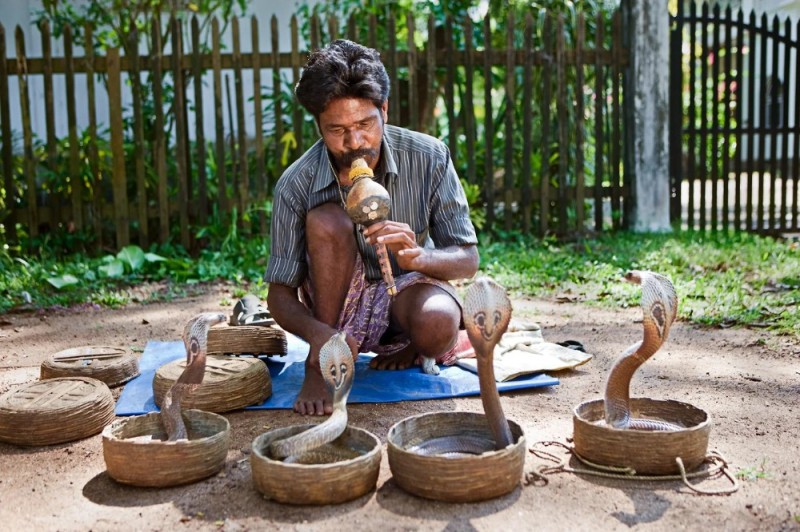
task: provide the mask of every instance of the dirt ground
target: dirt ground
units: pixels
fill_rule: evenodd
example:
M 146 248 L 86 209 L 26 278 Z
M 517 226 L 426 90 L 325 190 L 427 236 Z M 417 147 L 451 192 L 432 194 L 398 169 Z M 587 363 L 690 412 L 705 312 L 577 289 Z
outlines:
M 188 486 L 165 489 L 140 489 L 119 485 L 106 474 L 100 435 L 71 443 L 37 448 L 22 448 L 0 443 L 0 528 L 7 530 L 448 530 L 670 530 L 800 530 L 800 343 L 759 330 L 703 329 L 680 321 L 673 328 L 667 345 L 634 376 L 632 396 L 681 400 L 708 411 L 713 421 L 709 446 L 728 459 L 730 471 L 743 477 L 739 491 L 727 496 L 696 495 L 679 481 L 643 482 L 561 473 L 550 475 L 548 485 L 522 485 L 507 496 L 476 504 L 452 504 L 428 501 L 407 494 L 392 480 L 385 448 L 387 430 L 396 422 L 412 414 L 434 411 L 482 411 L 479 398 L 383 404 L 349 405 L 350 424 L 375 433 L 384 442 L 381 469 L 376 490 L 352 502 L 333 506 L 287 506 L 265 500 L 253 487 L 248 459 L 252 440 L 267 429 L 307 421 L 288 411 L 243 411 L 226 414 L 232 428 L 232 442 L 223 472 Z M 226 309 L 233 299 L 223 286 L 201 295 L 167 303 L 133 305 L 120 310 L 90 309 L 0 315 L 0 393 L 38 378 L 40 363 L 50 354 L 71 347 L 102 344 L 143 349 L 148 340 L 177 340 L 184 321 L 199 311 Z M 502 395 L 506 415 L 524 428 L 529 447 L 545 440 L 565 443 L 572 435 L 572 408 L 586 400 L 599 397 L 610 365 L 621 352 L 641 336 L 640 309 L 600 310 L 581 304 L 539 300 L 514 300 L 515 317 L 539 321 L 547 340 L 579 339 L 596 358 L 576 370 L 558 373 L 560 386 Z M 703 490 L 729 487 L 725 478 L 695 480 Z M 530 471 L 546 462 L 529 453 L 524 470 Z

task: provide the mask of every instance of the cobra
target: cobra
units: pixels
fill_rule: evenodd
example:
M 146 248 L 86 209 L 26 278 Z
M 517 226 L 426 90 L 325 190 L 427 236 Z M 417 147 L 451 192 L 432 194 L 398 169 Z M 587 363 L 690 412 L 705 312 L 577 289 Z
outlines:
M 513 443 L 512 435 L 502 407 L 496 384 L 493 362 L 494 348 L 507 329 L 512 314 L 512 306 L 504 288 L 489 277 L 479 277 L 467 290 L 464 297 L 463 313 L 466 330 L 471 343 L 476 352 L 480 393 L 485 415 L 489 424 L 492 439 L 474 435 L 455 435 L 429 439 L 408 449 L 419 454 L 453 456 L 465 454 L 481 454 L 488 451 L 502 449 Z
M 274 458 L 285 458 L 284 462 L 315 463 L 324 463 L 353 458 L 356 453 L 348 449 L 328 445 L 341 435 L 347 427 L 347 416 L 346 403 L 352 386 L 354 375 L 354 360 L 344 332 L 339 332 L 331 337 L 320 350 L 320 368 L 327 387 L 332 396 L 333 411 L 327 420 L 305 431 L 270 444 L 270 452 Z
M 661 420 L 651 419 L 633 418 L 630 409 L 630 382 L 637 369 L 652 356 L 665 342 L 677 313 L 677 294 L 671 281 L 663 275 L 648 271 L 632 270 L 625 275 L 625 281 L 642 285 L 641 305 L 643 312 L 643 339 L 628 347 L 615 362 L 609 374 L 605 390 L 604 404 L 606 425 L 619 429 L 658 430 L 678 430 L 682 427 Z
M 179 377 L 166 393 L 161 410 L 161 418 L 167 433 L 168 441 L 175 441 L 188 438 L 187 430 L 181 412 L 181 403 L 185 395 L 197 388 L 203 381 L 206 363 L 208 331 L 211 327 L 227 320 L 226 315 L 219 313 L 202 313 L 189 320 L 185 326 L 182 337 L 186 351 L 186 367 Z

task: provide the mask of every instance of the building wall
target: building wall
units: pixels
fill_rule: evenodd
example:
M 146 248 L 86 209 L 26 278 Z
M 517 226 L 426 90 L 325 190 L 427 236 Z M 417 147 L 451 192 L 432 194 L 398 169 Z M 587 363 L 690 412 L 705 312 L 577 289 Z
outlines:
M 279 48 L 283 53 L 291 50 L 290 20 L 297 7 L 297 1 L 279 0 L 250 0 L 247 13 L 240 21 L 240 46 L 243 53 L 252 51 L 250 17 L 255 16 L 259 21 L 259 47 L 262 52 L 271 52 L 270 20 L 273 15 L 277 17 L 279 32 Z M 17 25 L 24 31 L 26 45 L 26 56 L 31 57 L 41 57 L 41 36 L 35 25 L 37 11 L 41 10 L 41 0 L 2 0 L 3 8 L 0 12 L 0 23 L 5 27 L 7 52 L 12 58 L 16 53 L 14 32 Z M 41 76 L 35 75 L 29 79 L 32 126 L 35 136 L 45 139 L 46 133 L 44 109 L 41 104 L 44 100 L 44 84 Z M 67 135 L 66 93 L 64 76 L 54 76 L 54 98 L 56 131 L 58 137 Z M 210 75 L 204 77 L 204 129 L 208 137 L 214 134 L 213 100 L 213 83 Z M 76 113 L 79 129 L 88 126 L 88 108 L 80 104 L 85 101 L 87 80 L 84 74 L 76 74 Z M 12 127 L 16 134 L 20 132 L 21 122 L 18 85 L 13 77 L 9 88 Z M 98 120 L 101 125 L 108 122 L 108 101 L 104 86 L 98 81 L 96 85 L 96 103 Z M 243 77 L 246 117 L 253 117 L 252 101 L 253 91 L 252 74 L 245 70 Z M 261 74 L 261 83 L 264 91 L 272 91 L 272 76 L 265 69 Z M 63 56 L 62 40 L 52 40 L 51 48 L 54 56 Z M 227 32 L 221 37 L 225 51 L 233 50 L 229 26 Z M 131 98 L 129 92 L 124 88 L 124 109 L 131 109 Z M 256 125 L 252 120 L 246 120 L 249 135 L 254 133 Z M 73 47 L 74 56 L 79 57 L 83 55 L 83 47 Z M 193 105 L 193 88 L 187 91 L 189 106 Z M 233 76 L 230 72 L 229 87 L 234 90 Z M 290 72 L 283 72 L 284 79 L 289 79 Z M 230 130 L 225 112 L 226 131 Z M 190 129 L 194 137 L 194 124 L 190 123 Z M 73 0 L 78 6 L 83 0 Z

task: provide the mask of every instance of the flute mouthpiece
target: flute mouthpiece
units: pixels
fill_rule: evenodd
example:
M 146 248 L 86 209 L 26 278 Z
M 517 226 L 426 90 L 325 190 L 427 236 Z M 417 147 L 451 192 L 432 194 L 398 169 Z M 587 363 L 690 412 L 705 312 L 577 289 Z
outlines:
M 357 158 L 352 162 L 350 171 L 349 172 L 349 178 L 352 180 L 357 177 L 366 176 L 370 177 L 374 177 L 374 173 L 369 167 L 366 162 L 363 158 Z

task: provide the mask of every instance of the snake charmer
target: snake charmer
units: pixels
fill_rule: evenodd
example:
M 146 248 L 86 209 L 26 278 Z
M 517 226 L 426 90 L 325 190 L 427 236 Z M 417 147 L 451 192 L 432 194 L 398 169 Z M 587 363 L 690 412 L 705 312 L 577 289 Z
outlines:
M 402 369 L 410 366 L 420 357 L 448 362 L 469 345 L 463 330 L 461 303 L 449 281 L 474 276 L 479 264 L 476 233 L 470 219 L 466 197 L 446 146 L 431 136 L 388 124 L 390 79 L 377 51 L 347 40 L 337 40 L 311 54 L 294 91 L 297 99 L 315 119 L 321 138 L 285 171 L 275 186 L 271 227 L 271 252 L 264 278 L 269 284 L 267 302 L 274 319 L 284 329 L 306 340 L 310 346 L 304 381 L 293 407 L 297 413 L 316 415 L 330 414 L 333 401 L 320 372 L 319 350 L 337 331 L 344 331 L 354 356 L 359 352 L 376 352 L 370 366 L 376 369 Z M 364 226 L 354 223 L 344 209 L 351 182 L 351 164 L 363 158 L 377 182 L 388 191 L 392 207 L 386 219 Z M 381 274 L 375 247 L 378 242 L 386 245 L 396 285 L 396 295 L 390 295 Z

